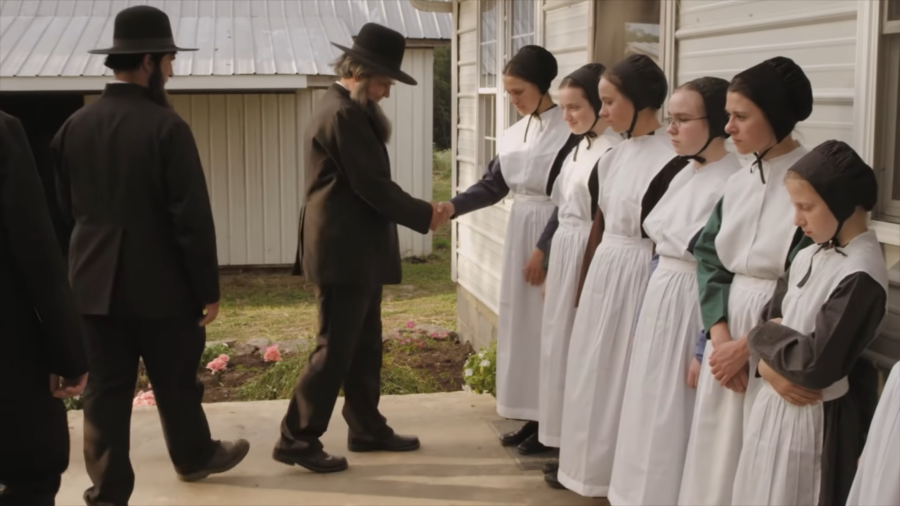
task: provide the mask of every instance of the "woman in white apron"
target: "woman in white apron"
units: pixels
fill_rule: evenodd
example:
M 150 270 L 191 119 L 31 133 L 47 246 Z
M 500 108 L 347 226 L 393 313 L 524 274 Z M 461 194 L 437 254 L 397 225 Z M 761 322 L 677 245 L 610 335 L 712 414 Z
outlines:
M 651 270 L 652 244 L 640 228 L 643 220 L 661 196 L 676 171 L 666 172 L 662 170 L 674 154 L 667 134 L 656 116 L 667 95 L 667 80 L 655 62 L 643 55 L 633 55 L 622 60 L 604 74 L 598 87 L 603 104 L 601 115 L 615 132 L 624 132 L 628 138 L 602 157 L 597 165 L 600 184 L 598 206 L 584 262 L 587 266 L 571 335 L 567 359 L 558 472 L 545 474 L 545 480 L 552 486 L 563 486 L 583 496 L 606 496 L 610 481 L 633 329 Z
M 796 124 L 811 115 L 813 101 L 811 84 L 801 69 L 791 59 L 776 57 L 743 71 L 732 80 L 727 96 L 726 109 L 730 117 L 726 128 L 739 154 L 754 154 L 755 161 L 728 179 L 724 193 L 696 242 L 694 254 L 698 261 L 698 281 L 702 321 L 709 337 L 697 386 L 696 399 L 678 504 L 686 506 L 725 506 L 731 504 L 733 482 L 743 438 L 743 426 L 758 380 L 748 375 L 746 334 L 759 323 L 762 309 L 772 296 L 777 279 L 784 273 L 795 252 L 811 243 L 792 222 L 793 207 L 784 186 L 785 172 L 808 151 L 794 140 L 791 134 Z
M 844 142 L 831 140 L 816 147 L 789 170 L 785 185 L 796 210 L 794 221 L 816 243 L 799 252 L 787 273 L 780 279 L 766 316 L 767 322 L 751 330 L 747 342 L 762 377 L 761 388 L 750 411 L 734 485 L 732 503 L 738 505 L 842 506 L 846 503 L 862 448 L 859 436 L 866 422 L 847 378 L 873 339 L 887 310 L 888 277 L 880 244 L 874 232 L 867 229 L 867 212 L 874 208 L 878 192 L 874 171 Z
M 678 498 L 694 403 L 694 392 L 685 381 L 695 351 L 697 335 L 702 329 L 700 314 L 695 259 L 691 253 L 692 243 L 705 225 L 729 178 L 742 167 L 737 157 L 725 149 L 725 102 L 729 82 L 721 78 L 704 77 L 687 83 L 676 89 L 669 101 L 669 134 L 677 156 L 670 163 L 685 166 L 671 182 L 667 191 L 643 223 L 643 229 L 653 242 L 659 258 L 657 267 L 652 273 L 636 327 L 621 416 L 609 494 L 610 503 L 615 506 L 636 505 L 674 505 Z
M 551 83 L 557 74 L 557 63 L 552 54 L 538 46 L 529 45 L 522 48 L 507 64 L 502 81 L 511 101 L 523 118 L 499 135 L 498 154 L 490 163 L 482 180 L 444 204 L 453 218 L 494 205 L 513 191 L 514 199 L 505 237 L 498 321 L 496 387 L 497 411 L 502 417 L 529 421 L 520 430 L 504 435 L 500 441 L 505 445 L 525 445 L 524 450 L 528 452 L 538 445 L 537 432 L 539 393 L 540 337 L 543 302 L 542 298 L 543 268 L 539 250 L 535 253 L 535 247 L 555 208 L 547 192 L 554 182 L 549 180 L 554 163 L 560 166 L 568 152 L 560 152 L 570 139 L 570 131 L 563 119 L 563 111 L 553 103 L 548 92 Z
M 601 63 L 590 63 L 570 74 L 560 83 L 558 99 L 571 132 L 583 140 L 569 153 L 553 186 L 551 197 L 557 209 L 538 246 L 544 246 L 548 261 L 548 267 L 545 283 L 543 325 L 541 336 L 539 440 L 543 445 L 558 448 L 559 444 L 568 343 L 575 314 L 575 296 L 585 249 L 598 197 L 599 184 L 596 168 L 597 162 L 604 153 L 621 142 L 622 138 L 608 129 L 608 123 L 599 116 L 602 104 L 599 96 L 598 83 L 605 69 Z
M 896 506 L 900 503 L 900 431 L 900 361 L 892 367 L 869 429 L 868 436 L 848 498 L 845 506 Z

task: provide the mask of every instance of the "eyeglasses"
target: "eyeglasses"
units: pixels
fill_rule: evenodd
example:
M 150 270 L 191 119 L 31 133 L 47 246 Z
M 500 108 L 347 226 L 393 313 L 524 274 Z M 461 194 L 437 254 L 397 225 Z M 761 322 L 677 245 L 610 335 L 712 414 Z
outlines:
M 705 119 L 708 117 L 688 118 L 679 118 L 665 117 L 665 121 L 667 125 L 673 125 L 678 128 L 681 124 L 697 120 Z

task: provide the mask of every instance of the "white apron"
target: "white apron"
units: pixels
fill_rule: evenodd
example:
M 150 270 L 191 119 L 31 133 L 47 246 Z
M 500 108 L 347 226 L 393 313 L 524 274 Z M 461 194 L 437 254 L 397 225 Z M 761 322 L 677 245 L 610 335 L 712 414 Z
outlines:
M 566 365 L 570 335 L 575 315 L 575 301 L 578 282 L 585 250 L 592 223 L 591 197 L 588 187 L 588 181 L 594 167 L 601 156 L 609 149 L 621 142 L 621 137 L 608 131 L 591 142 L 589 149 L 587 140 L 583 140 L 568 156 L 554 185 L 551 198 L 558 209 L 559 226 L 552 239 L 549 264 L 546 278 L 542 330 L 541 335 L 539 442 L 550 447 L 559 447 Z
M 621 417 L 609 495 L 610 503 L 616 506 L 635 505 L 674 505 L 678 499 L 696 392 L 686 385 L 687 373 L 694 356 L 696 337 L 703 327 L 699 307 L 696 261 L 688 249 L 691 240 L 703 228 L 722 193 L 727 179 L 741 168 L 737 156 L 729 155 L 696 171 L 691 163 L 673 179 L 666 193 L 644 222 L 643 228 L 656 245 L 659 263 L 651 276 L 636 328 Z
M 721 226 L 715 240 L 716 251 L 722 264 L 734 274 L 728 298 L 728 326 L 732 339 L 740 339 L 759 323 L 761 310 L 772 296 L 777 280 L 784 272 L 796 228 L 793 223 L 793 205 L 784 186 L 784 177 L 788 169 L 809 150 L 799 146 L 793 152 L 763 162 L 766 184 L 761 183 L 759 168 L 744 167 L 728 180 L 723 197 Z M 733 484 L 743 438 L 743 429 L 760 382 L 750 374 L 746 394 L 738 394 L 720 385 L 711 372 L 709 360 L 714 350 L 713 342 L 708 340 L 698 382 L 694 411 L 678 502 L 682 506 L 727 506 L 731 504 Z M 756 369 L 751 359 L 750 369 Z
M 801 407 L 790 404 L 762 379 L 759 393 L 749 413 L 742 449 L 734 483 L 732 504 L 744 506 L 765 505 L 817 505 L 819 501 L 824 427 L 824 403 L 840 398 L 848 392 L 849 384 L 845 376 L 822 391 L 823 401 L 815 404 Z M 797 255 L 790 272 L 788 290 L 782 302 L 783 318 L 782 324 L 806 335 L 813 333 L 822 307 L 843 279 L 856 272 L 867 272 L 887 290 L 887 282 L 881 249 L 874 232 L 870 231 L 857 237 L 840 252 L 833 250 L 818 251 L 819 245 L 809 246 Z M 801 288 L 796 285 L 806 276 L 811 260 L 814 266 L 806 284 Z M 899 453 L 893 459 L 900 459 Z
M 885 385 L 869 430 L 868 437 L 847 501 L 847 506 L 895 506 L 900 504 L 900 432 L 900 361 L 893 366 Z
M 641 235 L 641 202 L 652 180 L 674 155 L 665 130 L 661 129 L 654 134 L 626 140 L 600 159 L 597 172 L 606 175 L 600 189 L 599 205 L 604 215 L 605 231 L 587 272 L 571 335 L 566 371 L 558 478 L 565 487 L 583 496 L 602 497 L 607 495 L 609 486 L 634 327 L 650 274 L 652 255 L 652 242 Z
M 501 172 L 514 198 L 505 236 L 498 321 L 496 392 L 498 414 L 506 418 L 536 421 L 538 417 L 540 346 L 540 333 L 543 304 L 541 287 L 531 286 L 526 282 L 522 271 L 534 249 L 546 224 L 552 216 L 554 205 L 545 192 L 551 166 L 570 134 L 559 107 L 554 107 L 541 114 L 541 120 L 524 118 L 501 134 L 498 145 Z M 528 140 L 524 139 L 527 126 Z

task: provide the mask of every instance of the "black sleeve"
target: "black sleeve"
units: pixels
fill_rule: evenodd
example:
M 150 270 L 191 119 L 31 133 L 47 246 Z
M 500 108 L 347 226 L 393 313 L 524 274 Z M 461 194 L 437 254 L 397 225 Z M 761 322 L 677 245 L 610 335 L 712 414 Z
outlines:
M 685 157 L 677 156 L 666 164 L 654 178 L 651 182 L 642 200 L 641 219 L 641 225 L 659 201 L 660 201 L 667 190 L 672 180 L 690 161 Z M 648 236 L 642 227 L 642 237 L 647 238 Z
M 219 276 L 215 228 L 209 196 L 201 162 L 192 133 L 186 122 L 178 120 L 166 131 L 161 144 L 161 150 L 169 214 L 177 243 L 181 249 L 185 269 L 195 294 L 205 306 L 220 300 Z
M 546 195 L 551 195 L 554 184 L 560 173 L 565 160 L 571 151 L 576 148 L 584 137 L 583 135 L 570 134 L 562 148 L 558 152 L 551 166 L 546 187 Z
M 62 139 L 67 127 L 64 123 L 51 142 L 50 151 L 50 158 L 53 165 L 56 184 L 57 207 L 59 211 L 61 224 L 59 233 L 60 239 L 60 247 L 63 253 L 67 258 L 72 233 L 74 229 L 74 221 L 71 198 L 71 185 L 67 169 L 62 154 Z
M 591 201 L 590 212 L 592 217 L 596 213 L 599 203 L 599 179 L 598 172 L 599 158 L 598 161 L 594 166 L 590 174 L 588 181 L 588 188 Z
M 543 231 L 537 243 L 536 247 L 545 253 L 545 258 L 549 253 L 550 244 L 559 224 L 558 217 L 558 207 L 555 207 L 552 214 Z
M 334 123 L 334 135 L 333 156 L 339 157 L 339 165 L 354 192 L 368 204 L 391 221 L 422 234 L 428 233 L 431 223 L 433 211 L 431 203 L 414 197 L 409 194 L 390 178 L 390 167 L 380 171 L 371 166 L 378 161 L 373 159 L 371 150 L 366 146 L 377 146 L 379 150 L 383 144 L 378 138 L 363 110 L 354 107 L 340 110 Z M 385 155 L 384 159 L 389 163 Z
M 496 156 L 489 164 L 481 180 L 470 187 L 462 193 L 458 194 L 451 199 L 455 212 L 452 218 L 456 218 L 465 214 L 494 205 L 508 195 L 509 189 L 502 175 L 499 156 Z
M 66 263 L 60 251 L 57 237 L 50 218 L 47 201 L 34 162 L 24 130 L 18 120 L 0 113 L 0 226 L 8 238 L 12 254 L 25 285 L 27 298 L 33 306 L 41 327 L 41 348 L 45 351 L 50 372 L 65 378 L 76 378 L 88 372 L 84 334 L 81 317 L 77 311 L 68 281 Z
M 767 322 L 753 329 L 748 336 L 748 343 L 752 352 L 779 374 L 791 382 L 809 389 L 824 389 L 851 372 L 855 362 L 876 336 L 876 332 L 885 314 L 887 295 L 885 289 L 865 272 L 858 272 L 844 278 L 820 309 L 816 318 L 815 329 L 811 334 L 804 334 L 779 323 Z

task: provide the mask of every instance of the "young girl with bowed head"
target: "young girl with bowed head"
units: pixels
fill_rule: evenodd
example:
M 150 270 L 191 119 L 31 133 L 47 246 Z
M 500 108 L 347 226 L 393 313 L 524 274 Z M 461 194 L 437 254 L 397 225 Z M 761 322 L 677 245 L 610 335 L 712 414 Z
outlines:
M 656 116 L 669 91 L 665 76 L 655 62 L 643 55 L 632 55 L 607 70 L 598 85 L 603 106 L 600 113 L 614 131 L 624 133 L 627 138 L 600 159 L 597 170 L 600 183 L 598 206 L 582 268 L 582 287 L 570 340 L 566 371 L 558 472 L 545 474 L 545 480 L 552 486 L 563 486 L 583 496 L 605 496 L 608 491 L 634 326 L 650 273 L 653 248 L 641 226 L 676 172 L 663 170 L 673 153 L 669 138 Z
M 553 103 L 548 91 L 558 71 L 556 58 L 543 47 L 529 45 L 522 48 L 506 65 L 503 75 L 503 84 L 511 102 L 523 118 L 499 135 L 497 156 L 490 162 L 483 179 L 442 205 L 442 210 L 454 218 L 496 204 L 511 192 L 515 195 L 505 234 L 498 321 L 496 379 L 497 411 L 502 417 L 529 421 L 519 430 L 505 435 L 500 439 L 503 445 L 519 445 L 529 440 L 525 447 L 538 446 L 537 437 L 542 301 L 542 285 L 544 277 L 542 252 L 535 247 L 555 208 L 548 193 L 567 153 L 563 148 L 568 144 L 571 148 L 575 143 L 563 118 L 563 111 Z
M 784 184 L 784 176 L 789 168 L 809 151 L 795 141 L 791 134 L 797 123 L 809 117 L 813 106 L 812 87 L 802 68 L 786 57 L 774 57 L 740 73 L 732 81 L 727 95 L 726 110 L 730 117 L 726 129 L 739 153 L 754 156 L 753 162 L 728 179 L 722 196 L 697 240 L 693 252 L 698 261 L 698 282 L 702 322 L 709 338 L 704 354 L 696 392 L 696 399 L 678 504 L 689 506 L 726 506 L 731 504 L 733 483 L 743 438 L 743 426 L 759 382 L 748 374 L 747 333 L 760 322 L 763 307 L 771 298 L 778 278 L 784 273 L 796 252 L 810 243 L 790 218 L 793 208 Z
M 696 261 L 691 252 L 693 244 L 723 193 L 726 181 L 742 167 L 736 156 L 725 149 L 727 115 L 724 110 L 729 81 L 713 77 L 702 77 L 678 87 L 669 100 L 669 135 L 677 155 L 669 164 L 686 167 L 675 176 L 666 192 L 643 223 L 643 229 L 655 245 L 659 263 L 651 276 L 636 328 L 620 422 L 609 495 L 611 503 L 617 506 L 663 504 L 675 504 L 678 498 L 695 397 L 685 381 L 693 357 L 697 333 L 702 329 L 699 305 Z
M 868 423 L 847 377 L 873 339 L 887 310 L 888 277 L 881 246 L 874 232 L 867 228 L 867 212 L 873 209 L 877 199 L 877 182 L 873 171 L 845 142 L 829 140 L 813 149 L 791 167 L 786 176 L 786 187 L 794 207 L 794 222 L 814 243 L 798 253 L 788 271 L 778 281 L 772 301 L 766 306 L 766 322 L 749 331 L 747 342 L 756 366 L 749 371 L 762 377 L 761 387 L 749 413 L 733 490 L 732 505 L 845 505 L 862 449 L 859 435 Z
M 897 362 L 891 369 L 872 420 L 863 452 L 845 506 L 892 506 L 900 503 L 900 461 L 897 457 L 900 453 L 900 362 Z
M 597 176 L 597 161 L 610 149 L 621 142 L 621 137 L 610 130 L 607 121 L 599 116 L 602 106 L 597 85 L 606 67 L 599 63 L 590 63 L 570 74 L 560 83 L 558 99 L 571 132 L 579 136 L 580 142 L 569 154 L 553 187 L 551 197 L 558 209 L 545 230 L 541 244 L 548 253 L 548 268 L 544 286 L 545 290 L 540 367 L 540 383 L 539 442 L 546 446 L 559 447 L 566 364 L 569 339 L 575 315 L 575 296 L 584 253 L 597 203 L 600 182 Z

